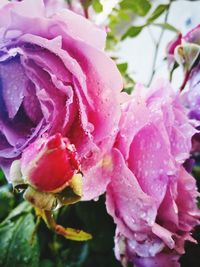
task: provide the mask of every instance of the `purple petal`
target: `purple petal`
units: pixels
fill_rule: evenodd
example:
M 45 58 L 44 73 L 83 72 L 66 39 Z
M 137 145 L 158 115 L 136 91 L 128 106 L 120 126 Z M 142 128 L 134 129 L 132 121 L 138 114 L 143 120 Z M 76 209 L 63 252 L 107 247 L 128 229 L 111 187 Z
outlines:
M 8 114 L 10 119 L 13 119 L 22 103 L 28 80 L 26 76 L 23 68 L 18 57 L 13 59 L 11 59 L 6 62 L 1 62 L 0 65 L 0 75 L 2 86 L 3 96 Z
M 180 263 L 178 262 L 179 258 L 179 256 L 171 254 L 167 254 L 161 253 L 154 257 L 144 258 L 135 257 L 134 260 L 133 260 L 136 267 L 180 267 Z

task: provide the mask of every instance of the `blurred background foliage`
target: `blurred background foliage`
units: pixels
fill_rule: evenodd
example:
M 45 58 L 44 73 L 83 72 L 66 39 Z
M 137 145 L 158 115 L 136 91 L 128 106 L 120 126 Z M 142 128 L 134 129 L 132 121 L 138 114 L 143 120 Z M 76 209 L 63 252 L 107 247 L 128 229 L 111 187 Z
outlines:
M 133 91 L 135 84 L 134 74 L 129 73 L 129 69 L 128 62 L 121 62 L 118 52 L 119 44 L 123 43 L 127 38 L 134 38 L 138 36 L 144 29 L 154 27 L 160 28 L 160 32 L 159 37 L 157 41 L 155 39 L 155 52 L 152 69 L 152 74 L 149 81 L 149 85 L 152 81 L 155 70 L 156 65 L 157 55 L 163 34 L 165 30 L 173 32 L 175 36 L 180 31 L 175 27 L 167 22 L 168 16 L 172 1 L 174 0 L 167 1 L 143 0 L 117 0 L 113 6 L 112 10 L 105 19 L 100 26 L 106 28 L 107 34 L 106 50 L 110 55 L 117 63 L 117 65 L 124 79 L 124 87 L 123 91 L 127 92 L 129 94 Z M 84 10 L 86 10 L 86 14 L 100 13 L 104 11 L 104 7 L 99 0 L 82 0 L 82 5 Z M 88 12 L 88 10 L 92 11 L 94 12 Z M 107 1 L 101 1 L 105 3 Z M 96 5 L 99 8 L 95 8 Z
M 113 250 L 114 246 L 114 238 L 115 226 L 110 216 L 106 213 L 105 204 L 105 198 L 103 195 L 98 201 L 82 202 L 64 207 L 55 212 L 57 222 L 65 226 L 85 230 L 93 235 L 93 239 L 87 242 L 80 242 L 70 241 L 63 238 L 50 231 L 46 226 L 43 221 L 36 217 L 33 207 L 23 200 L 22 194 L 16 194 L 6 180 L 2 171 L 0 171 L 0 267 L 95 267 L 119 267 L 122 265 L 115 259 Z M 124 78 L 124 91 L 130 94 L 134 88 L 135 82 L 128 72 L 128 62 L 119 62 L 118 57 L 113 53 L 116 49 L 118 43 L 123 41 L 127 38 L 133 38 L 139 35 L 145 27 L 153 26 L 162 28 L 159 42 L 162 37 L 163 31 L 168 30 L 178 33 L 178 29 L 167 23 L 167 17 L 171 2 L 154 6 L 150 0 L 120 0 L 114 7 L 104 23 L 108 34 L 106 48 L 116 62 L 119 70 Z M 187 253 L 181 258 L 181 267 L 196 267 L 200 266 L 200 246 L 189 243 L 185 245 Z M 103 6 L 100 0 L 82 0 L 81 3 L 86 14 L 88 14 L 88 9 L 92 8 L 94 12 L 99 13 L 103 12 Z M 195 167 L 193 173 L 200 186 L 200 158 L 197 157 Z M 196 239 L 200 242 L 199 228 L 194 234 Z M 157 23 L 157 19 L 161 16 L 164 16 L 163 23 Z M 160 42 L 155 44 L 155 57 Z M 74 0 L 67 0 L 68 4 Z

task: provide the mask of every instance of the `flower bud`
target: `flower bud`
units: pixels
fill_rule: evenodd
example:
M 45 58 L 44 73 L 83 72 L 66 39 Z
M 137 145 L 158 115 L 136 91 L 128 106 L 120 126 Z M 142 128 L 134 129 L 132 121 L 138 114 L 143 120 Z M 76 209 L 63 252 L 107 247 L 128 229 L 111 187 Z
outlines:
M 29 184 L 34 188 L 41 192 L 59 192 L 65 188 L 69 183 L 75 173 L 79 171 L 79 164 L 77 159 L 75 147 L 69 143 L 68 139 L 61 136 L 62 135 L 58 133 L 48 138 L 44 137 L 39 139 L 27 147 L 24 151 L 22 155 L 21 162 L 21 170 L 22 176 L 25 182 Z

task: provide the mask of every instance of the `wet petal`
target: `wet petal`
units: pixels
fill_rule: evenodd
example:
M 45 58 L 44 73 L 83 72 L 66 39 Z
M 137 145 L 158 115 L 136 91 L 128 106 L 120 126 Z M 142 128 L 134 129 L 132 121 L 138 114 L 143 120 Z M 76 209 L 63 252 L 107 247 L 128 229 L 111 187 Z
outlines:
M 121 233 L 128 237 L 134 237 L 134 232 L 148 231 L 153 224 L 155 219 L 156 213 L 156 209 L 155 204 L 152 198 L 145 194 L 140 187 L 134 175 L 128 168 L 125 164 L 124 160 L 121 154 L 118 150 L 114 150 L 113 163 L 114 168 L 112 174 L 112 178 L 107 190 L 107 197 L 106 204 L 108 212 L 113 218 L 119 229 Z
M 13 119 L 19 109 L 20 106 L 23 100 L 24 95 L 25 93 L 27 82 L 28 80 L 26 76 L 23 68 L 21 64 L 20 65 L 20 61 L 19 57 L 16 57 L 16 58 L 8 60 L 7 62 L 1 62 L 0 65 L 0 76 L 2 89 L 2 93 L 3 97 L 10 120 L 11 119 Z

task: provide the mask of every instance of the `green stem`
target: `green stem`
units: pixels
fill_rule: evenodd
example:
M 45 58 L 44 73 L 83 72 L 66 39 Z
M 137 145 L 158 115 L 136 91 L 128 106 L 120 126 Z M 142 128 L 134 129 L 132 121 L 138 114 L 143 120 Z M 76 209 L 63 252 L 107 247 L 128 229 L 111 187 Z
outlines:
M 151 84 L 156 71 L 156 66 L 158 55 L 160 44 L 164 34 L 165 30 L 166 29 L 162 28 L 158 40 L 155 45 L 155 51 L 153 59 L 152 70 L 153 68 L 148 84 L 148 88 Z M 169 14 L 169 12 L 171 4 L 171 0 L 170 0 L 168 9 L 167 9 L 165 14 L 164 23 L 168 23 L 167 22 Z

